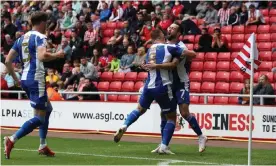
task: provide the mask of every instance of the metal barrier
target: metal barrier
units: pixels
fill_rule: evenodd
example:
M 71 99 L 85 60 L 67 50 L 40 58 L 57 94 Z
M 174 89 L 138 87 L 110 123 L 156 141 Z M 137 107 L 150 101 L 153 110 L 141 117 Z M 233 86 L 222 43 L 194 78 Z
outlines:
M 92 94 L 90 95 L 97 94 L 103 94 L 104 96 L 104 101 L 108 101 L 107 99 L 107 95 L 141 95 L 141 93 L 137 92 L 64 92 L 61 91 L 58 93 L 63 94 L 80 94 L 87 95 Z M 209 96 L 218 97 L 250 97 L 250 95 L 234 94 L 220 94 L 202 93 L 191 93 L 190 96 L 204 96 L 204 104 L 207 104 L 208 102 L 208 98 Z M 264 101 L 264 98 L 276 98 L 276 95 L 253 95 L 254 98 L 260 98 L 260 105 L 263 105 Z M 25 91 L 17 91 L 1 90 L 0 92 L 3 93 L 14 93 L 12 94 L 18 93 L 18 99 L 22 99 L 22 94 L 25 94 Z

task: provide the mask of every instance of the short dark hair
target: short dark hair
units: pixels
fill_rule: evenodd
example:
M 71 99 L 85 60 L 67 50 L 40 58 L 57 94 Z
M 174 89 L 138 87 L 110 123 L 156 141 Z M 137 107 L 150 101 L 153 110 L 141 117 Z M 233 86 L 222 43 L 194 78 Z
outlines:
M 175 23 L 172 23 L 178 25 L 178 33 L 179 31 L 182 35 L 183 31 L 183 28 L 182 30 L 181 24 L 180 24 L 176 21 L 173 22 Z
M 154 40 L 158 39 L 159 37 L 163 32 L 159 29 L 156 29 L 152 31 L 151 34 L 151 39 Z
M 249 7 L 249 9 L 255 9 L 256 8 L 254 4 L 251 4 Z
M 42 22 L 47 22 L 48 18 L 48 14 L 46 12 L 42 12 L 38 11 L 40 12 L 36 12 L 31 15 L 31 18 L 30 21 L 31 19 L 31 23 L 34 27 L 34 25 L 38 25 Z

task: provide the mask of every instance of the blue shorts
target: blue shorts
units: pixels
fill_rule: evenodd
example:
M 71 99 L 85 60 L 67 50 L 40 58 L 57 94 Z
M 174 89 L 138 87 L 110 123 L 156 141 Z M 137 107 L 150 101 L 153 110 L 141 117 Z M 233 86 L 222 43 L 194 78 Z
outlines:
M 175 98 L 173 96 L 171 85 L 167 85 L 162 87 L 151 89 L 146 88 L 148 87 L 144 87 L 143 92 L 140 98 L 139 103 L 143 108 L 148 109 L 150 108 L 150 106 L 154 100 L 158 103 L 161 109 L 162 113 L 166 113 L 175 112 L 176 110 L 176 106 L 177 106 Z
M 189 96 L 190 90 L 189 91 L 190 87 L 190 83 L 179 82 L 179 83 L 174 84 L 174 95 L 176 99 L 178 105 L 184 104 L 188 104 L 189 106 L 190 102 L 190 94 Z
M 26 93 L 28 97 L 30 100 L 31 105 L 34 109 L 45 110 L 47 109 L 48 101 L 47 93 L 46 90 L 46 86 L 44 81 L 40 82 L 39 82 L 35 80 L 30 81 L 28 80 L 22 80 L 21 82 L 21 86 Z

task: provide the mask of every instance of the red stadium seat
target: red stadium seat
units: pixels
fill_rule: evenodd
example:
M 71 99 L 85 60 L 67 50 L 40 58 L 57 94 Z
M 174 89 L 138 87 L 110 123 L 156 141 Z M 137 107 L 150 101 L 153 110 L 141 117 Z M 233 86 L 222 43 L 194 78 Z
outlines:
M 271 72 L 261 72 L 259 73 L 259 77 L 262 75 L 266 75 L 267 76 L 270 83 L 274 82 L 273 81 L 273 73 Z
M 106 101 L 104 99 L 104 95 L 102 94 L 100 94 L 100 101 Z
M 255 72 L 254 75 L 254 81 L 255 83 L 258 82 L 259 76 L 259 72 Z
M 269 10 L 267 9 L 260 9 L 259 11 L 261 12 L 263 16 L 269 16 Z
M 264 17 L 265 23 L 265 24 L 269 24 L 270 20 L 271 19 L 267 16 Z
M 116 28 L 118 29 L 122 29 L 124 26 L 124 22 L 117 22 L 117 24 Z
M 272 33 L 271 36 L 271 42 L 276 42 L 276 33 Z
M 127 81 L 123 83 L 122 86 L 122 90 L 120 91 L 127 92 L 133 92 L 134 88 L 134 82 L 130 81 Z
M 199 72 L 193 71 L 195 72 L 191 72 L 189 76 L 190 81 L 195 82 L 201 82 L 202 80 L 202 74 L 203 73 Z
M 111 81 L 113 76 L 113 72 L 103 72 L 100 77 L 101 80 L 104 81 Z
M 232 32 L 232 26 L 223 26 L 221 29 L 221 33 L 224 34 L 231 34 Z
M 112 37 L 114 34 L 114 30 L 112 29 L 107 29 L 103 31 L 103 36 L 106 37 Z
M 203 62 L 199 62 L 193 61 L 191 64 L 191 71 L 202 71 L 203 69 Z
M 215 98 L 214 96 L 214 104 L 228 104 L 229 98 L 227 97 L 216 96 Z
M 249 38 L 251 35 L 252 34 L 246 34 L 244 40 L 245 43 Z
M 148 77 L 148 73 L 146 72 L 139 72 L 137 76 L 137 81 L 143 81 Z
M 185 44 L 188 49 L 189 50 L 193 50 L 194 48 L 194 44 Z
M 198 23 L 197 25 L 202 25 L 204 21 L 203 19 L 197 19 Z
M 118 95 L 109 95 L 107 96 L 108 100 L 109 101 L 117 101 L 117 99 Z
M 269 34 L 263 33 L 265 34 L 258 34 L 257 37 L 257 42 L 270 42 L 271 35 Z
M 272 49 L 272 44 L 269 42 L 261 42 L 260 44 L 259 42 L 257 46 L 259 51 L 271 51 Z
M 228 44 L 228 48 L 230 43 L 231 45 L 232 40 L 232 35 L 230 34 L 225 34 L 221 36 L 225 36 L 227 40 Z
M 271 16 L 269 20 L 270 24 L 275 24 L 276 22 L 276 16 L 272 17 Z
M 186 40 L 190 41 L 188 42 L 190 43 L 194 43 L 195 39 L 195 36 L 193 35 L 185 35 L 183 39 Z
M 276 52 L 273 52 L 272 55 L 272 61 L 276 61 Z M 276 66 L 272 66 L 275 67 L 276 67 Z
M 209 26 L 208 31 L 209 34 L 213 34 L 214 33 L 214 29 L 219 28 L 221 27 L 218 26 Z
M 125 80 L 128 81 L 136 81 L 138 73 L 137 75 L 137 72 L 129 72 L 125 74 Z
M 204 57 L 205 61 L 216 61 L 217 59 L 217 52 L 207 52 L 205 55 L 205 59 Z
M 233 34 L 232 37 L 232 42 L 244 42 L 244 34 Z
M 107 29 L 107 23 L 103 22 L 101 22 L 101 29 L 103 30 Z
M 124 102 L 129 102 L 130 100 L 130 95 L 118 95 L 117 101 Z
M 203 73 L 202 80 L 202 81 L 207 82 L 215 82 L 216 80 L 216 73 L 214 72 L 206 71 Z
M 229 71 L 230 67 L 230 62 L 228 61 L 219 61 L 217 64 L 217 71 Z
M 259 60 L 264 61 L 271 61 L 272 58 L 271 51 L 262 51 L 260 52 L 259 53 Z
M 257 32 L 258 34 L 269 33 L 270 29 L 270 25 L 259 25 L 257 29 Z
M 243 49 L 244 43 L 232 43 L 231 50 L 233 52 L 239 52 L 241 49 L 242 47 Z
M 199 37 L 200 39 L 201 35 L 196 35 L 195 39 L 195 43 L 198 43 L 199 41 Z
M 139 95 L 131 95 L 130 97 L 130 101 L 133 102 L 138 102 Z
M 232 60 L 230 63 L 230 71 L 241 71 L 239 70 L 235 67 L 235 64 Z
M 229 82 L 230 74 L 229 72 L 220 71 L 216 73 L 216 81 L 219 82 Z
M 92 83 L 93 83 L 96 88 L 98 85 L 98 83 L 93 81 Z
M 276 9 L 270 9 L 269 14 L 269 16 L 276 16 Z
M 98 72 L 98 77 L 100 77 L 102 73 L 100 72 Z
M 193 61 L 204 61 L 204 59 L 205 53 L 203 52 L 198 52 L 195 54 L 197 54 L 195 58 L 194 57 Z
M 107 44 L 110 38 L 111 37 L 104 37 L 102 40 L 103 45 L 104 44 Z
M 204 93 L 214 93 L 215 91 L 215 83 L 211 82 L 203 82 L 201 86 L 201 92 Z
M 108 91 L 109 89 L 109 84 L 111 83 L 107 82 L 99 82 L 98 86 L 98 90 L 101 91 Z
M 276 33 L 276 24 L 272 24 L 270 27 L 270 33 Z
M 190 96 L 190 103 L 193 104 L 198 104 L 199 102 L 199 96 Z
M 259 65 L 258 71 L 271 71 L 272 67 L 272 62 L 267 61 L 263 61 L 262 63 L 261 61 L 260 67 Z
M 196 19 L 191 19 L 197 26 L 198 24 L 198 20 Z
M 276 61 L 273 62 L 273 67 L 276 67 Z
M 228 103 L 230 104 L 237 105 L 238 103 L 238 97 L 229 97 L 229 99 Z
M 272 44 L 271 42 L 272 48 L 276 48 L 276 42 L 272 42 Z
M 117 25 L 117 23 L 115 22 L 107 22 L 107 28 L 110 29 L 116 29 Z
M 66 38 L 70 38 L 71 36 L 71 32 L 72 34 L 71 30 L 68 29 L 65 33 L 64 35 Z
M 122 87 L 122 82 L 118 81 L 113 81 L 115 82 L 111 82 L 109 86 L 109 91 L 113 91 L 117 92 L 121 91 Z
M 197 43 L 195 45 L 194 43 L 194 48 L 192 49 L 197 50 L 198 50 L 199 46 Z
M 206 61 L 208 62 L 204 62 L 204 70 L 207 71 L 216 71 L 216 62 L 212 61 Z
M 218 93 L 229 93 L 229 83 L 221 82 L 217 82 L 215 86 L 215 92 Z
M 233 52 L 232 51 L 230 60 L 232 61 L 238 56 L 239 52 Z
M 232 30 L 232 34 L 244 34 L 245 28 L 243 25 L 239 25 L 237 26 L 233 26 Z
M 248 25 L 250 26 L 246 26 L 245 29 L 245 34 L 248 34 L 257 33 L 257 25 Z
M 183 41 L 183 37 L 184 36 L 180 35 L 178 40 L 181 41 Z
M 237 82 L 234 82 L 230 83 L 230 89 L 229 87 L 230 93 L 240 93 L 241 89 L 245 86 L 243 85 L 245 84 Z
M 121 72 L 117 72 L 113 74 L 113 80 L 116 81 L 124 81 L 125 73 Z
M 218 56 L 217 60 L 220 61 L 230 61 L 230 59 L 231 53 L 229 52 L 220 52 L 218 55 Z
M 213 104 L 214 102 L 214 97 L 212 96 L 208 96 L 207 99 L 207 104 Z M 204 98 L 202 95 L 199 99 L 199 103 L 204 103 Z
M 134 87 L 134 91 L 137 92 L 141 89 L 140 88 L 144 86 L 144 83 L 141 81 L 139 81 L 135 83 Z
M 196 93 L 200 93 L 201 91 L 201 83 L 197 82 L 191 82 L 190 84 L 190 88 L 191 92 Z
M 230 74 L 230 81 L 233 82 L 243 82 L 244 80 L 244 76 L 238 71 L 232 71 Z

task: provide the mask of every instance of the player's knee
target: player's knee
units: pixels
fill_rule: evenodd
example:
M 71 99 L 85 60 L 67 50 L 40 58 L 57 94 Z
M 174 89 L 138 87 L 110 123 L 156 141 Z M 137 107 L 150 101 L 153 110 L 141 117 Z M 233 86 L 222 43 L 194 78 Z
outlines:
M 143 108 L 139 103 L 137 109 L 141 114 L 141 115 L 145 113 L 147 109 Z
M 179 109 L 180 109 L 181 116 L 184 118 L 186 118 L 190 115 L 189 110 L 189 105 L 185 104 L 181 104 L 183 105 L 180 105 Z
M 166 115 L 166 119 L 169 120 L 174 121 L 175 123 L 176 119 L 176 111 L 172 112 L 171 112 L 167 114 Z
M 48 102 L 47 105 L 46 110 L 47 112 L 51 112 L 53 109 L 53 108 L 50 102 Z

